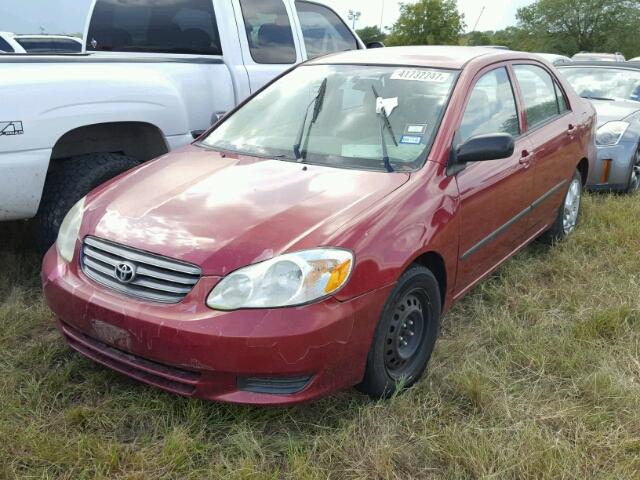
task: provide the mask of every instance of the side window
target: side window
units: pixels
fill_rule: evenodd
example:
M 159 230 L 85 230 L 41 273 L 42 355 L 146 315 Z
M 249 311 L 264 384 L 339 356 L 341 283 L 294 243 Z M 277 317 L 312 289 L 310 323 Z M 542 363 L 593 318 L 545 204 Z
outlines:
M 340 17 L 328 8 L 314 3 L 310 3 L 302 1 L 297 1 L 296 5 L 304 39 L 308 58 L 311 59 L 331 53 L 348 50 L 353 50 L 358 48 L 358 44 L 356 39 L 346 26 Z
M 3 51 L 7 53 L 14 53 L 14 50 L 11 45 L 0 36 L 0 51 Z
M 556 94 L 557 102 L 560 115 L 561 114 L 569 110 L 565 97 L 561 88 L 555 80 L 554 82 L 554 86 Z
M 514 70 L 523 96 L 525 108 L 525 112 L 529 129 L 546 122 L 556 116 L 560 113 L 560 108 L 557 97 L 557 91 L 551 76 L 542 68 L 532 65 L 515 65 Z
M 516 136 L 520 133 L 519 122 L 514 93 L 506 68 L 502 67 L 487 73 L 478 80 L 471 92 L 455 142 L 459 144 L 475 136 L 487 134 L 506 133 Z
M 24 48 L 27 53 L 37 54 L 38 53 L 51 53 L 55 52 L 55 47 L 52 41 L 43 39 L 31 38 L 15 38 L 16 42 L 20 44 Z
M 240 0 L 251 56 L 256 63 L 265 64 L 292 64 L 296 62 L 296 52 L 290 20 L 284 4 L 282 0 Z
M 148 2 L 141 2 L 137 0 L 98 0 L 94 9 L 88 34 L 87 51 L 140 52 L 215 55 L 222 53 L 212 0 L 168 0 Z

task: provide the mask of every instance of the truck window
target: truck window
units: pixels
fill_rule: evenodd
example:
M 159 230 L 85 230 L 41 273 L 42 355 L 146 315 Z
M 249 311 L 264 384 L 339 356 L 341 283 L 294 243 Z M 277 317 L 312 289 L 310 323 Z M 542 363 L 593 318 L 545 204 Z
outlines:
M 0 36 L 0 51 L 3 51 L 7 53 L 14 53 L 14 50 L 10 44 Z
M 308 58 L 311 59 L 334 52 L 358 49 L 358 44 L 356 39 L 338 15 L 328 8 L 314 3 L 310 3 L 302 1 L 297 1 L 296 5 L 304 39 Z
M 87 51 L 138 52 L 213 55 L 222 55 L 222 53 L 212 0 L 164 0 L 160 2 L 140 2 L 136 0 L 98 0 L 91 19 L 87 41 Z
M 296 52 L 291 25 L 287 11 L 282 0 L 240 0 L 251 56 L 256 63 L 267 64 L 292 64 L 296 62 Z
M 33 38 L 15 38 L 15 41 L 23 47 L 27 53 L 37 54 L 38 53 L 55 53 L 55 47 L 52 41 L 47 39 Z
M 62 53 L 77 53 L 81 52 L 82 48 L 81 44 L 75 41 L 66 39 L 55 39 L 51 41 L 55 52 Z

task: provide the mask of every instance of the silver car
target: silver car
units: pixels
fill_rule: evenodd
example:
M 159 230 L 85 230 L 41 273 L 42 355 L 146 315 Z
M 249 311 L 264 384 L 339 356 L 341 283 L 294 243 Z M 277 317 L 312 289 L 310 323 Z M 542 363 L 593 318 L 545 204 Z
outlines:
M 630 193 L 638 189 L 640 182 L 640 64 L 601 62 L 575 62 L 558 68 L 579 95 L 592 101 L 598 115 L 598 127 L 596 142 L 598 150 L 597 163 L 590 173 L 587 186 L 594 190 L 612 190 Z
M 552 64 L 556 66 L 572 63 L 572 60 L 568 57 L 563 55 L 550 53 L 537 53 L 535 54 L 543 58 Z
M 575 62 L 580 61 L 597 61 L 620 62 L 625 62 L 626 60 L 623 54 L 619 52 L 613 53 L 599 53 L 581 52 L 574 55 L 571 60 Z

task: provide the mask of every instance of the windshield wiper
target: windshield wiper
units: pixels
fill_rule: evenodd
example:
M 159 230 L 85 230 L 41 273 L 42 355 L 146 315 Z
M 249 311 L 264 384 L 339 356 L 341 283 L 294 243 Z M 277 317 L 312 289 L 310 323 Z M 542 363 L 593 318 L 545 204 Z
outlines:
M 299 131 L 295 145 L 293 147 L 294 154 L 296 161 L 301 162 L 304 158 L 304 153 L 308 145 L 311 129 L 313 125 L 317 120 L 324 103 L 324 99 L 326 95 L 327 83 L 327 78 L 325 78 L 322 83 L 316 96 L 307 108 L 301 127 Z M 301 151 L 301 147 L 305 136 L 304 131 L 312 105 L 314 108 L 312 119 L 306 134 L 306 138 L 304 141 L 304 146 Z
M 588 95 L 581 95 L 581 97 L 590 100 L 610 101 L 615 101 L 615 99 L 611 98 L 594 96 Z
M 394 170 L 390 162 L 388 151 L 388 145 L 385 136 L 385 129 L 388 130 L 396 147 L 398 146 L 395 136 L 395 134 L 385 107 L 382 105 L 379 112 L 375 111 L 380 119 L 381 135 L 381 143 L 384 165 L 389 173 L 393 172 Z M 371 87 L 376 98 L 376 103 L 380 97 L 376 89 L 373 85 Z M 377 110 L 377 104 L 375 109 Z

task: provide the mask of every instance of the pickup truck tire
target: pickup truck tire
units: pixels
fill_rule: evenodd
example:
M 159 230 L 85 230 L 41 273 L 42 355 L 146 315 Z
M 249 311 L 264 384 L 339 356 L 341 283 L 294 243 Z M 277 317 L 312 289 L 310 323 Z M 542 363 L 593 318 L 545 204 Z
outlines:
M 93 153 L 70 158 L 62 161 L 51 169 L 47 176 L 38 212 L 32 223 L 34 245 L 40 253 L 45 253 L 55 243 L 60 226 L 66 214 L 77 201 L 101 184 L 138 165 L 140 163 L 122 154 L 110 153 Z
M 540 241 L 547 244 L 552 244 L 566 239 L 575 229 L 579 221 L 581 210 L 581 205 L 583 190 L 582 176 L 579 170 L 576 170 L 561 204 L 556 218 L 551 228 L 540 237 Z
M 432 354 L 438 336 L 441 311 L 441 300 L 439 284 L 433 273 L 425 267 L 416 265 L 408 269 L 400 278 L 388 299 L 377 326 L 367 359 L 364 380 L 355 388 L 375 399 L 388 398 L 398 390 L 408 388 L 420 379 Z

